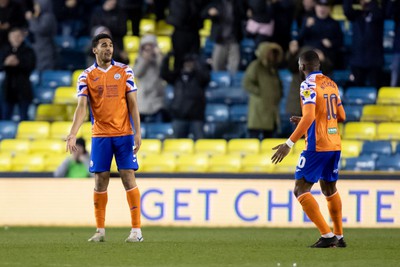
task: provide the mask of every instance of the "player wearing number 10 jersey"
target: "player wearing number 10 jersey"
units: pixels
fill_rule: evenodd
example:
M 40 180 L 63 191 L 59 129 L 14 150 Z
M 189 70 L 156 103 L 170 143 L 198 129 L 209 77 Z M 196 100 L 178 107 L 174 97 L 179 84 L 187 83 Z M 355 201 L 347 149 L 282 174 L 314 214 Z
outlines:
M 294 192 L 304 211 L 319 229 L 321 236 L 317 242 L 311 246 L 315 248 L 338 247 L 346 247 L 343 237 L 342 218 L 342 203 L 336 188 L 336 182 L 338 178 L 338 164 L 340 159 L 341 143 L 338 122 L 345 121 L 345 112 L 343 108 L 336 83 L 320 72 L 320 62 L 317 54 L 313 51 L 307 51 L 300 56 L 299 63 L 299 70 L 307 78 L 301 83 L 300 93 L 303 117 L 292 117 L 291 121 L 298 124 L 295 130 L 286 142 L 274 148 L 278 151 L 273 155 L 272 160 L 275 164 L 280 162 L 289 152 L 294 143 L 304 135 L 306 136 L 306 149 L 301 153 L 295 175 L 296 180 Z M 333 224 L 333 233 L 321 213 L 318 204 L 310 192 L 313 184 L 319 181 L 322 192 L 326 197 L 329 211 Z

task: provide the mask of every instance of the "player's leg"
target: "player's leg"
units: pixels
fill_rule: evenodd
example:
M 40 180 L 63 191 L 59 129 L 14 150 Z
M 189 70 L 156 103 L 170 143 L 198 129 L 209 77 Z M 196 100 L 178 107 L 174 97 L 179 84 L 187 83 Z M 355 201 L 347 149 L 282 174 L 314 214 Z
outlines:
M 125 136 L 121 137 L 115 137 L 113 142 L 117 166 L 126 192 L 127 201 L 129 206 L 131 217 L 131 222 L 132 228 L 129 237 L 124 241 L 129 242 L 143 242 L 143 237 L 141 231 L 141 213 L 140 192 L 136 182 L 136 179 L 134 171 L 138 169 L 138 163 L 136 157 L 133 153 L 133 136 Z

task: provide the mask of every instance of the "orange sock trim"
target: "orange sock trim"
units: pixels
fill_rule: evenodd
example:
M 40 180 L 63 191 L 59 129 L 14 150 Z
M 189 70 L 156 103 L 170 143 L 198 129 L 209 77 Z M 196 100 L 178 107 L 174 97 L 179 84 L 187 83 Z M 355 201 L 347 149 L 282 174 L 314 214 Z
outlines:
M 319 206 L 317 202 L 310 192 L 308 192 L 301 195 L 297 198 L 300 203 L 301 204 L 304 211 L 312 222 L 316 225 L 322 235 L 332 232 L 330 228 L 326 222 L 320 211 Z
M 105 217 L 106 207 L 108 199 L 108 196 L 107 191 L 103 192 L 96 192 L 95 190 L 93 198 L 94 200 L 94 209 L 95 213 L 96 223 L 97 228 L 105 228 Z
M 129 205 L 131 216 L 131 220 L 132 228 L 140 228 L 141 226 L 141 217 L 140 197 L 140 193 L 138 188 L 137 186 L 133 188 L 126 191 L 127 199 Z
M 338 192 L 337 192 L 332 195 L 326 198 L 330 215 L 331 218 L 333 223 L 333 231 L 335 235 L 343 235 L 342 218 L 342 204 L 340 196 Z

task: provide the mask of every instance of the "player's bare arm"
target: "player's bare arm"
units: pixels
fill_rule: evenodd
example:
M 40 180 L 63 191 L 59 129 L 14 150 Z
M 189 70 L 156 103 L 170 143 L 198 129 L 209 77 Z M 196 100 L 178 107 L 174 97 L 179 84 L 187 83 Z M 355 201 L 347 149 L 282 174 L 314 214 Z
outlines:
M 129 110 L 130 113 L 134 123 L 134 145 L 135 143 L 134 154 L 135 154 L 139 151 L 141 144 L 141 138 L 140 117 L 137 102 L 137 92 L 135 91 L 136 92 L 131 92 L 127 94 L 127 99 Z
M 74 115 L 73 121 L 69 135 L 66 138 L 66 151 L 72 153 L 72 151 L 76 151 L 77 150 L 76 143 L 76 136 L 79 130 L 79 129 L 85 120 L 86 116 L 87 108 L 87 97 L 83 96 L 79 96 L 81 97 L 78 97 L 78 102 Z

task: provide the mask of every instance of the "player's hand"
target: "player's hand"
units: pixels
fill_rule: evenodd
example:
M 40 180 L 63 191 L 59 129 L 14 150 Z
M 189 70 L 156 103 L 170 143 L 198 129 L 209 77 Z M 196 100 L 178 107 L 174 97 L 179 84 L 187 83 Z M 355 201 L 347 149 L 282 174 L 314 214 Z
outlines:
M 302 117 L 300 116 L 291 116 L 290 118 L 290 122 L 296 125 L 299 123 Z
M 138 150 L 139 151 L 141 144 L 141 135 L 139 134 L 135 134 L 134 137 L 134 144 L 135 144 L 133 152 L 135 153 L 133 154 L 137 154 Z
M 276 150 L 277 150 L 273 156 L 271 157 L 272 163 L 276 164 L 281 162 L 288 154 L 290 151 L 290 147 L 285 143 L 283 143 L 271 149 Z
M 66 141 L 66 152 L 70 151 L 70 154 L 75 151 L 77 151 L 76 142 L 76 136 L 72 134 L 68 135 L 65 141 Z

